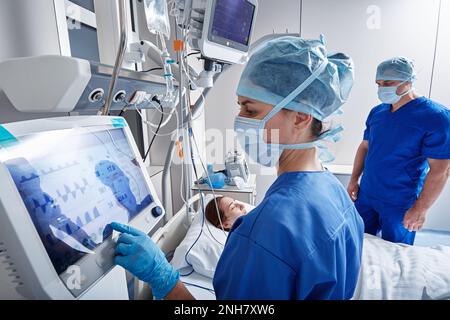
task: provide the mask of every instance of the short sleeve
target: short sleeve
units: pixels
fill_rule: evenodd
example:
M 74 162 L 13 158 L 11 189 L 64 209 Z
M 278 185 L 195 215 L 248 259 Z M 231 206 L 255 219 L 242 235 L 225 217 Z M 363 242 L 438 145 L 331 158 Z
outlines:
M 362 238 L 360 242 L 355 239 L 348 239 L 348 233 L 340 232 L 335 239 L 323 244 L 320 249 L 310 255 L 309 260 L 302 263 L 298 273 L 297 284 L 297 299 L 318 300 L 347 300 L 352 298 L 356 287 L 360 268 L 362 245 Z
M 297 300 L 318 300 L 341 299 L 345 296 L 341 292 L 344 288 L 344 283 L 339 284 L 338 282 L 337 267 L 338 263 L 335 251 L 329 250 L 328 246 L 325 246 L 309 257 L 309 260 L 301 264 L 298 275 L 296 284 L 297 288 Z
M 218 300 L 290 300 L 295 299 L 295 273 L 288 265 L 259 245 L 253 240 L 234 232 L 230 235 L 216 269 L 213 282 L 215 292 Z
M 450 159 L 450 110 L 446 110 L 437 114 L 429 129 L 425 134 L 424 141 L 423 139 L 422 153 L 425 157 L 435 159 Z
M 366 128 L 364 132 L 363 139 L 368 141 L 370 137 L 370 125 L 373 112 L 373 108 L 370 112 L 365 124 L 366 126 Z

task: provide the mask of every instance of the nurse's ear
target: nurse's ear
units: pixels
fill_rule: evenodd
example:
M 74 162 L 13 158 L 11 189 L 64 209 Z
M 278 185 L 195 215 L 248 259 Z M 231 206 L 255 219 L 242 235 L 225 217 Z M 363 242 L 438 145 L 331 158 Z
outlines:
M 297 132 L 298 134 L 305 135 L 309 135 L 311 131 L 312 124 L 314 119 L 311 115 L 300 112 L 294 112 L 294 128 Z
M 313 120 L 312 116 L 304 113 L 291 110 L 287 109 L 283 109 L 284 111 L 284 116 L 283 125 L 285 136 L 281 138 L 284 143 L 293 144 L 306 142 L 311 141 L 311 129 Z
M 404 82 L 406 83 L 401 83 L 399 84 L 397 89 L 396 92 L 397 95 L 401 95 L 405 93 L 406 92 L 410 91 L 412 88 L 412 83 L 410 82 Z

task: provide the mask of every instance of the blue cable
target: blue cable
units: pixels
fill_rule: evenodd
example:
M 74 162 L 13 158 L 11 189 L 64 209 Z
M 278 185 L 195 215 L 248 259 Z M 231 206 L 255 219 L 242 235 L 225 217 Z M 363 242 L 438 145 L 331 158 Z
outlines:
M 202 214 L 202 227 L 198 236 L 194 242 L 188 250 L 185 255 L 185 261 L 192 269 L 192 271 L 187 274 L 183 275 L 180 274 L 181 277 L 185 277 L 190 275 L 194 273 L 195 271 L 192 265 L 188 260 L 187 257 L 190 252 L 201 237 L 205 223 L 205 216 L 206 218 L 203 193 L 201 192 L 200 191 L 200 195 Z M 189 139 L 189 146 L 191 157 L 191 159 L 193 167 L 196 180 L 199 180 L 198 175 L 197 168 L 195 164 L 194 153 L 193 154 L 192 142 L 191 140 L 194 134 L 193 133 L 192 127 L 188 127 Z
M 202 227 L 199 234 L 194 242 L 188 250 L 185 255 L 185 260 L 188 265 L 192 268 L 191 272 L 185 275 L 179 275 L 183 277 L 193 274 L 195 270 L 194 269 L 192 265 L 188 260 L 187 257 L 190 252 L 200 238 L 203 232 L 203 228 L 205 223 L 205 219 L 204 204 L 203 194 L 200 192 L 201 205 L 202 211 Z M 191 155 L 191 159 L 193 166 L 194 171 L 197 181 L 198 179 L 198 175 L 193 156 L 193 152 L 192 145 L 190 139 L 189 140 L 189 146 Z M 190 136 L 191 137 L 193 133 L 191 128 L 189 127 L 188 131 Z
M 191 283 L 182 281 L 183 284 L 195 287 L 206 290 L 214 294 L 215 294 L 215 291 L 213 289 L 209 289 L 209 288 L 198 285 Z

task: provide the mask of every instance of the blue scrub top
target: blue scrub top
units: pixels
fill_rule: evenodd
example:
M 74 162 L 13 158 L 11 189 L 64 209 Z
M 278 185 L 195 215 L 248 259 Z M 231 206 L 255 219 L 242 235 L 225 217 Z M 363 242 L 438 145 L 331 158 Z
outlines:
M 330 172 L 292 172 L 282 174 L 269 189 L 262 203 L 247 215 L 239 218 L 234 224 L 217 267 L 214 279 L 215 292 L 218 299 L 278 299 L 282 300 L 303 299 L 349 299 L 353 296 L 359 273 L 363 239 L 363 222 L 344 188 Z
M 450 159 L 450 110 L 424 97 L 420 97 L 408 103 L 393 113 L 390 104 L 381 104 L 372 109 L 366 123 L 366 128 L 363 139 L 368 141 L 369 149 L 366 157 L 361 185 L 361 191 L 373 198 L 392 204 L 406 206 L 413 205 L 422 189 L 424 181 L 429 169 L 427 159 Z

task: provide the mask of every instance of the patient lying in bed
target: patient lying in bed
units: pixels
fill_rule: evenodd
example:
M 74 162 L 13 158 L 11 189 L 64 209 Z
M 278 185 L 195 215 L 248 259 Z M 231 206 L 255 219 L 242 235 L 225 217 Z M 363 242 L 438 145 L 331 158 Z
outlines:
M 206 205 L 205 212 L 206 219 L 214 226 L 225 231 L 229 231 L 236 220 L 241 216 L 247 214 L 247 211 L 245 207 L 245 204 L 234 199 L 229 197 L 219 196 L 212 200 Z

